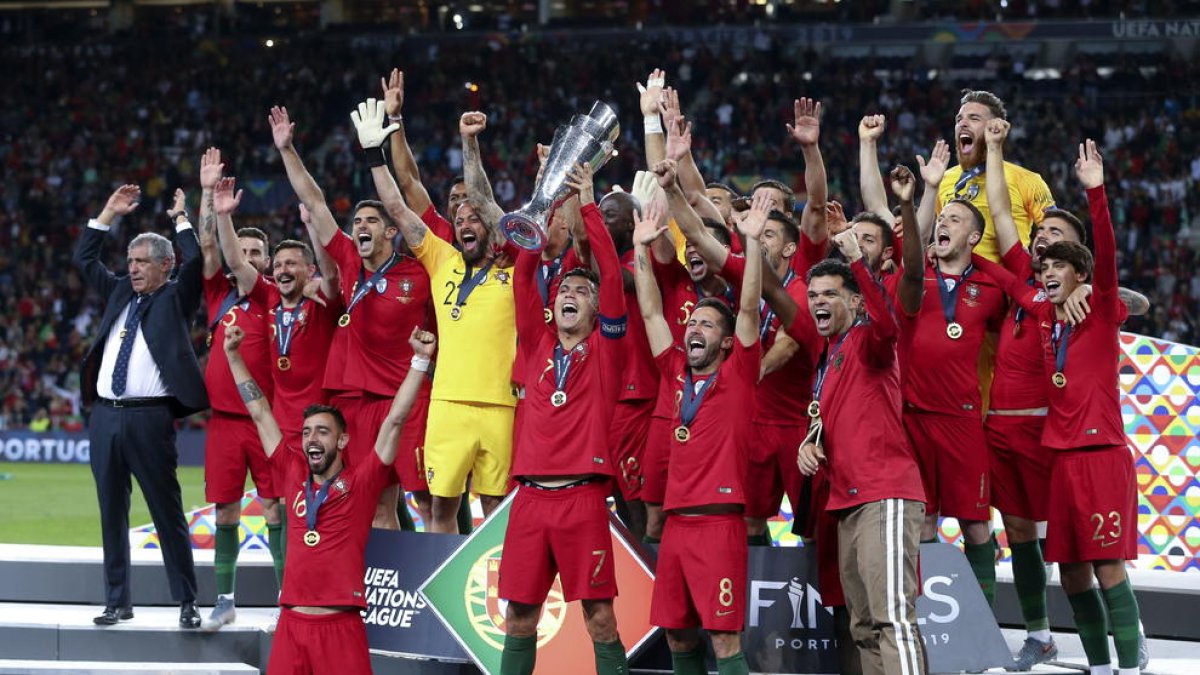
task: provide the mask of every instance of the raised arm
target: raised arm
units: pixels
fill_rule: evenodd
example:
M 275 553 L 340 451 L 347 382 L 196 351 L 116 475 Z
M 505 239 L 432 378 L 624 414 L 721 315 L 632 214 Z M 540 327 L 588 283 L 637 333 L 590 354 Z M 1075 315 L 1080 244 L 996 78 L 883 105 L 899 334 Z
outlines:
M 433 333 L 422 330 L 415 325 L 408 341 L 413 350 L 413 355 L 408 373 L 395 394 L 392 404 L 379 430 L 375 445 L 375 451 L 381 462 L 386 465 L 392 465 L 395 460 L 399 438 L 404 424 L 422 385 L 436 349 L 436 339 Z
M 663 90 L 660 107 L 664 126 L 667 132 L 666 139 L 666 158 L 676 161 L 678 179 L 681 188 L 689 203 L 701 218 L 708 218 L 718 221 L 723 221 L 720 213 L 707 195 L 704 180 L 691 152 L 691 124 L 685 121 L 680 108 L 678 92 L 672 88 L 668 87 Z
M 924 188 L 917 214 L 920 236 L 919 240 L 906 240 L 906 246 L 916 246 L 923 250 L 925 245 L 930 241 L 937 212 L 937 203 L 939 186 L 948 166 L 950 158 L 950 149 L 944 140 L 939 139 L 933 148 L 927 162 L 923 156 L 917 155 L 916 158 L 924 184 Z
M 979 271 L 991 277 L 1005 292 L 1015 302 L 1027 311 L 1033 312 L 1038 310 L 1039 302 L 1037 298 L 1040 292 L 1009 271 L 1002 265 L 991 261 L 978 254 L 972 254 L 972 265 Z
M 232 177 L 222 177 L 213 190 L 213 204 L 217 218 L 217 237 L 226 263 L 237 280 L 238 294 L 243 297 L 249 294 L 257 282 L 259 274 L 257 270 L 246 261 L 232 221 L 232 215 L 240 203 L 243 194 L 242 190 L 234 191 L 236 179 Z
M 998 117 L 988 121 L 985 131 L 987 154 L 985 180 L 988 206 L 994 227 L 998 249 L 1003 254 L 1013 247 L 1021 242 L 1012 213 L 1012 203 L 1004 168 L 1004 143 L 1010 128 L 1010 123 Z
M 203 287 L 202 269 L 203 265 L 203 256 L 196 233 L 189 220 L 186 205 L 186 196 L 182 188 L 176 188 L 172 207 L 166 213 L 176 231 L 175 243 L 179 247 L 181 255 L 177 265 L 176 277 L 179 301 L 185 315 L 192 316 L 198 311 L 202 299 Z
M 901 307 L 907 316 L 915 316 L 919 311 L 923 302 L 924 292 L 924 247 L 913 245 L 904 247 L 903 267 L 897 290 Z M 906 166 L 896 166 L 889 175 L 892 192 L 899 198 L 904 238 L 915 242 L 919 236 L 917 232 L 918 228 L 913 202 L 916 184 L 916 178 Z
M 591 254 L 600 277 L 599 318 L 603 336 L 611 338 L 625 335 L 627 311 L 621 273 L 623 269 L 613 241 L 604 223 L 603 218 L 594 200 L 593 169 L 587 162 L 576 165 L 566 183 L 576 192 L 583 206 L 580 212 L 591 250 Z
M 1075 171 L 1087 194 L 1091 219 L 1095 258 L 1092 284 L 1097 295 L 1111 293 L 1115 300 L 1118 284 L 1115 235 L 1109 211 L 1104 182 L 1104 170 L 1102 157 L 1094 141 L 1088 138 L 1084 143 L 1080 143 L 1078 156 L 1075 166 Z
M 102 248 L 113 219 L 133 212 L 137 207 L 141 198 L 140 188 L 132 183 L 121 186 L 111 194 L 100 214 L 84 229 L 74 254 L 73 261 L 86 283 L 106 299 L 117 283 L 117 278 L 101 261 Z
M 318 241 L 319 235 L 313 223 L 312 214 L 302 202 L 299 206 L 300 218 L 305 227 L 309 237 L 313 244 L 314 257 L 321 275 L 321 292 L 328 298 L 336 298 L 340 293 L 340 272 L 335 261 Z
M 639 92 L 639 106 L 643 115 L 645 151 L 647 166 L 653 167 L 666 158 L 665 139 L 662 121 L 660 117 L 660 105 L 665 78 L 665 71 L 656 68 L 648 76 L 645 84 L 637 83 L 637 88 Z
M 895 346 L 899 333 L 899 326 L 886 298 L 881 284 L 868 267 L 858 243 L 856 228 L 851 228 L 834 238 L 834 242 L 848 261 L 862 296 L 864 308 L 869 320 L 866 327 L 868 347 L 866 356 L 875 366 L 884 366 L 892 363 L 896 356 Z
M 357 132 L 358 138 L 371 166 L 371 173 L 379 198 L 383 202 L 388 213 L 396 222 L 407 244 L 411 247 L 418 247 L 426 236 L 427 228 L 417 214 L 413 212 L 405 202 L 395 180 L 388 169 L 380 147 L 387 137 L 399 127 L 394 123 L 384 128 L 385 112 L 383 103 L 375 99 L 366 99 L 350 115 Z
M 463 148 L 463 168 L 468 197 L 479 206 L 481 219 L 493 234 L 492 242 L 504 241 L 503 231 L 499 229 L 499 221 L 505 211 L 496 203 L 493 191 L 483 165 L 477 136 L 486 129 L 487 117 L 482 112 L 474 111 L 465 113 L 460 118 L 459 127 Z M 455 214 L 450 214 L 451 221 Z
M 381 78 L 385 109 L 389 121 L 398 125 L 397 131 L 391 135 L 389 141 L 394 175 L 405 201 L 415 213 L 422 214 L 433 204 L 428 193 L 420 180 L 419 169 L 406 137 L 402 113 L 404 98 L 404 73 L 398 69 L 394 68 L 387 79 Z M 454 214 L 446 214 L 452 219 Z
M 202 274 L 205 279 L 211 278 L 218 273 L 221 267 L 221 259 L 216 236 L 216 215 L 213 204 L 213 189 L 222 175 L 223 167 L 219 149 L 210 147 L 205 152 L 201 159 L 200 168 L 201 202 L 199 213 L 200 225 L 198 235 L 203 258 Z
M 653 202 L 644 209 L 643 215 L 633 214 L 635 225 L 633 236 L 635 256 L 635 284 L 639 306 L 644 322 L 651 351 L 654 356 L 660 355 L 672 346 L 673 340 L 670 328 L 663 314 L 662 296 L 653 272 L 649 248 L 652 242 L 666 231 L 666 226 L 659 224 L 663 214 L 663 205 L 659 202 Z
M 652 170 L 656 177 L 666 196 L 669 212 L 688 242 L 692 244 L 701 257 L 719 273 L 726 263 L 729 255 L 729 250 L 709 232 L 696 212 L 689 203 L 681 188 L 677 179 L 677 165 L 673 160 L 667 159 L 653 166 Z M 680 117 L 679 123 L 686 124 Z
M 760 379 L 786 365 L 796 354 L 799 350 L 799 344 L 782 330 L 777 333 L 774 343 L 763 356 L 760 368 Z
M 269 458 L 274 453 L 282 439 L 282 434 L 276 420 L 272 414 L 270 402 L 254 379 L 240 353 L 239 348 L 245 336 L 243 329 L 238 326 L 228 326 L 225 331 L 224 347 L 230 369 L 238 391 L 257 430 L 262 446 Z
M 818 144 L 822 109 L 822 103 L 806 98 L 801 98 L 794 101 L 794 124 L 788 124 L 787 129 L 792 138 L 800 144 L 805 163 L 805 176 L 807 197 L 800 221 L 801 230 L 813 243 L 820 244 L 828 238 L 825 213 L 828 193 L 826 172 Z
M 324 194 L 313 177 L 308 171 L 295 148 L 293 142 L 295 124 L 291 121 L 286 108 L 277 106 L 271 109 L 268 119 L 272 132 L 273 142 L 280 154 L 291 186 L 297 195 L 301 203 L 310 212 L 312 224 L 309 230 L 315 249 L 327 246 L 338 230 L 337 222 L 325 201 Z
M 749 347 L 757 344 L 760 337 L 760 301 L 761 297 L 763 257 L 760 242 L 760 238 L 771 206 L 766 191 L 760 191 L 755 195 L 749 214 L 738 223 L 738 227 L 745 239 L 745 266 L 741 287 L 735 330 L 736 336 L 743 346 Z M 823 215 L 824 206 L 820 208 Z
M 889 222 L 893 219 L 888 204 L 888 200 L 880 170 L 878 159 L 878 141 L 886 128 L 886 119 L 884 115 L 867 115 L 861 119 L 858 129 L 860 144 L 859 152 L 860 170 L 859 179 L 861 196 L 865 210 L 875 214 Z M 830 232 L 835 235 L 839 232 Z

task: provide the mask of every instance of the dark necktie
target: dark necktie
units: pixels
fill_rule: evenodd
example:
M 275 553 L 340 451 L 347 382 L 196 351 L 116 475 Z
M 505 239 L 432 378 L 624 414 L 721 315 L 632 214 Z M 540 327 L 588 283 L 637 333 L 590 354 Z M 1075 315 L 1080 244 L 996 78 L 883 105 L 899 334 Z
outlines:
M 118 335 L 121 341 L 113 373 L 112 388 L 114 395 L 119 396 L 123 395 L 126 389 L 128 373 L 135 336 L 140 320 L 141 312 L 147 303 L 142 295 L 137 295 L 133 300 L 127 314 L 124 326 Z

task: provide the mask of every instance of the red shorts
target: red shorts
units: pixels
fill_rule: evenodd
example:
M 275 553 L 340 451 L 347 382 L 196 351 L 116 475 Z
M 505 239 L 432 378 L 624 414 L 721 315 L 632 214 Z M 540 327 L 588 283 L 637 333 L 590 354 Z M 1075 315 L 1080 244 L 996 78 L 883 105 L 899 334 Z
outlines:
M 358 611 L 343 611 L 330 614 L 312 615 L 281 607 L 267 668 L 268 675 L 304 675 L 328 673 L 367 674 L 372 673 L 369 649 L 363 621 Z
M 1083 450 L 1055 452 L 1050 482 L 1054 487 L 1050 495 L 1045 556 L 1047 562 L 1070 563 L 1104 560 L 1134 560 L 1137 556 L 1136 479 L 1133 460 L 1128 448 L 1122 445 Z
M 1054 452 L 1042 448 L 1041 438 L 1046 416 L 1019 416 L 989 415 L 985 424 L 985 433 L 991 456 L 991 475 L 992 503 L 1001 513 L 1036 521 L 1046 520 L 1048 497 L 1051 491 L 1050 476 Z
M 822 468 L 813 476 L 812 495 L 812 537 L 815 542 L 818 584 L 821 597 L 821 604 L 825 607 L 845 606 L 846 602 L 841 582 L 839 561 L 838 534 L 839 522 L 837 516 L 826 510 L 830 491 L 827 469 Z
M 205 491 L 206 500 L 213 504 L 240 503 L 245 490 L 246 474 L 250 473 L 260 498 L 277 499 L 280 495 L 276 488 L 270 464 L 263 449 L 256 425 L 250 417 L 231 414 L 213 410 L 206 432 L 204 469 Z
M 787 494 L 795 512 L 802 482 L 797 463 L 798 449 L 805 436 L 806 428 L 800 425 L 779 425 L 756 423 L 751 427 L 749 470 L 746 475 L 746 500 L 744 516 L 752 518 L 771 518 L 779 514 L 783 494 Z
M 652 417 L 649 423 L 643 460 L 643 482 L 641 494 L 642 502 L 661 505 L 665 497 L 673 424 L 671 419 L 659 417 Z
M 618 484 L 626 501 L 641 499 L 644 478 L 643 471 L 643 459 L 655 401 L 651 399 L 622 401 L 616 405 L 612 421 L 609 447 L 619 469 Z
M 982 420 L 975 417 L 961 417 L 918 411 L 906 407 L 903 412 L 904 425 L 917 457 L 926 496 L 926 513 L 972 521 L 988 521 L 990 517 L 989 453 L 984 435 Z
M 545 601 L 557 574 L 560 578 L 565 601 L 612 599 L 617 593 L 607 501 L 613 487 L 608 480 L 599 480 L 577 487 L 554 490 L 545 490 L 524 486 L 519 488 L 512 504 L 505 537 L 499 573 L 499 596 L 504 599 L 538 606 Z
M 392 405 L 393 398 L 371 394 L 341 392 L 333 397 L 330 404 L 339 409 L 345 418 L 350 439 L 346 449 L 347 464 L 351 465 L 366 453 L 375 451 L 375 444 L 379 431 Z M 395 478 L 405 491 L 424 491 L 428 489 L 425 477 L 423 447 L 430 400 L 426 386 L 417 397 L 402 428 L 393 465 Z
M 696 515 L 680 515 L 672 513 L 667 516 L 656 566 L 656 577 L 651 608 L 650 623 L 668 629 L 687 629 L 699 626 L 711 631 L 739 632 L 744 629 L 748 549 L 745 520 L 742 514 Z

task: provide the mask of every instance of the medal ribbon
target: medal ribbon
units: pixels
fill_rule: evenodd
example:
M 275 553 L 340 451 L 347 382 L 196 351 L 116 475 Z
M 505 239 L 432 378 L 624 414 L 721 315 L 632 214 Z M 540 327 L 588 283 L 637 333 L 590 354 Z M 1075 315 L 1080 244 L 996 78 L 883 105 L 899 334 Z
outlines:
M 939 267 L 935 265 L 935 272 L 938 282 L 938 286 L 942 309 L 947 325 L 955 322 L 958 297 L 960 291 L 973 271 L 973 265 L 968 265 L 952 289 L 948 289 Z
M 689 426 L 697 414 L 706 393 L 717 380 L 717 372 L 701 383 L 698 390 L 693 383 L 691 372 L 689 367 L 685 379 L 680 414 L 681 421 L 683 426 Z
M 455 306 L 460 308 L 465 305 L 469 296 L 477 286 L 481 284 L 486 278 L 494 262 L 490 261 L 476 273 L 472 274 L 472 268 L 467 266 L 462 282 L 459 287 L 457 296 Z
M 973 169 L 964 170 L 954 187 L 954 192 L 956 199 L 960 193 L 972 179 L 985 173 L 986 169 L 986 163 L 975 166 Z
M 307 301 L 307 298 L 302 298 L 295 308 L 289 309 L 284 308 L 281 301 L 277 308 L 275 320 L 276 330 L 276 338 L 280 357 L 287 357 L 290 353 L 290 347 L 294 334 L 295 327 L 298 323 L 298 317 Z
M 828 341 L 820 357 L 814 378 L 812 398 L 813 402 L 819 402 L 826 376 L 828 366 L 830 361 L 836 357 L 841 348 L 843 343 L 853 329 L 860 325 L 860 321 L 856 320 L 846 332 L 839 336 L 837 340 L 832 343 L 832 349 Z
M 318 511 L 321 506 L 327 499 L 330 486 L 340 477 L 341 469 L 335 475 L 318 488 L 314 496 L 313 487 L 313 478 L 311 474 L 305 484 L 306 514 L 307 529 L 310 531 L 316 531 Z
M 765 342 L 769 332 L 770 326 L 775 317 L 775 312 L 765 300 L 759 300 L 762 305 L 760 309 L 760 341 Z M 788 270 L 781 283 L 782 286 L 785 290 L 795 278 L 795 271 L 789 266 Z
M 572 361 L 574 349 L 567 351 L 562 348 L 561 344 L 557 344 L 554 349 L 553 364 L 556 391 L 565 391 L 565 386 Z
M 550 281 L 557 277 L 561 269 L 564 258 L 573 243 L 569 239 L 567 245 L 557 257 L 549 261 L 545 261 L 541 263 L 537 277 L 537 288 L 544 307 L 550 303 L 549 293 Z
M 1054 334 L 1052 341 L 1055 357 L 1056 373 L 1064 373 L 1065 368 L 1069 338 L 1073 327 L 1069 324 L 1056 322 Z
M 1018 306 L 1015 310 L 1014 315 L 1015 329 L 1019 330 L 1021 324 L 1025 315 L 1025 311 L 1023 307 Z M 1031 277 L 1032 278 L 1027 279 L 1026 284 L 1031 287 L 1035 287 L 1035 279 Z
M 218 324 L 224 316 L 231 308 L 245 300 L 245 296 L 238 295 L 236 287 L 230 289 L 227 295 L 223 300 L 215 317 L 211 320 L 209 330 L 210 334 L 215 331 Z
M 381 266 L 373 273 L 369 280 L 364 283 L 365 271 L 365 266 L 360 266 L 358 278 L 351 300 L 345 310 L 345 315 L 349 315 L 358 303 L 369 294 L 379 280 L 383 279 L 387 272 L 400 261 L 400 256 L 394 251 L 392 256 Z

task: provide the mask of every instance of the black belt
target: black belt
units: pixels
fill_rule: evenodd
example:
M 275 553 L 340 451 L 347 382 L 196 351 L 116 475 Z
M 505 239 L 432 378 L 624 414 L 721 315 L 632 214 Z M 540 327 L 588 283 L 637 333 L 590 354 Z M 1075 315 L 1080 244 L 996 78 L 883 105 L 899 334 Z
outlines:
M 135 408 L 170 405 L 171 397 L 144 397 L 140 398 L 130 398 L 116 399 L 98 398 L 97 402 L 102 405 L 113 408 Z
M 544 491 L 556 491 L 580 487 L 601 480 L 596 477 L 585 478 L 560 486 L 545 486 L 522 477 L 517 477 L 516 482 L 523 486 Z

